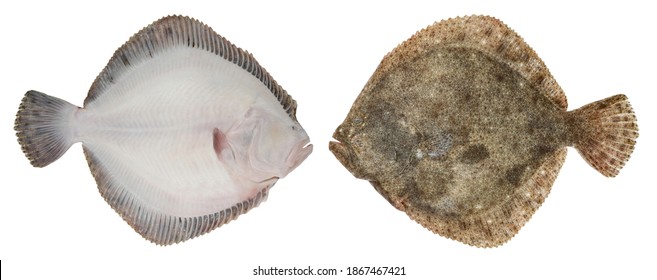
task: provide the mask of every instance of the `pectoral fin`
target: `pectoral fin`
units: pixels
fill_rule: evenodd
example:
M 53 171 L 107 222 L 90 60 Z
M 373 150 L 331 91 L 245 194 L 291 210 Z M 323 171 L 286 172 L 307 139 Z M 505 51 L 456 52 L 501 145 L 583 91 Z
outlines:
M 220 161 L 225 162 L 226 159 L 235 160 L 235 156 L 233 151 L 230 146 L 226 134 L 217 128 L 214 128 L 213 133 L 213 147 L 215 152 L 217 156 Z

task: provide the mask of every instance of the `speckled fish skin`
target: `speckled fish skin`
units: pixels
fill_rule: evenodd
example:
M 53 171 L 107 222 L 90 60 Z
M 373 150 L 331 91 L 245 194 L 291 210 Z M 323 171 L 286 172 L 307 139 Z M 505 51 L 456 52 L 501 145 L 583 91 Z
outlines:
M 199 21 L 184 16 L 170 16 L 161 19 L 141 30 L 118 49 L 92 85 L 82 109 L 63 100 L 35 91 L 28 91 L 23 99 L 15 123 L 18 139 L 26 156 L 35 167 L 43 167 L 53 162 L 65 153 L 72 144 L 80 142 L 101 195 L 121 217 L 146 239 L 161 245 L 177 243 L 204 234 L 244 214 L 265 200 L 271 187 L 303 162 L 312 150 L 308 136 L 296 119 L 296 102 L 250 54 L 235 46 Z
M 566 97 L 536 53 L 513 31 L 497 19 L 485 16 L 470 16 L 441 21 L 419 32 L 386 55 L 354 103 L 346 119 L 336 130 L 329 147 L 336 157 L 355 177 L 370 181 L 374 188 L 396 208 L 407 213 L 409 217 L 435 233 L 476 247 L 493 247 L 501 245 L 513 237 L 545 200 L 565 158 L 567 146 L 574 146 L 591 165 L 605 176 L 615 176 L 629 158 L 638 135 L 638 127 L 632 109 L 625 95 L 617 95 L 568 112 Z

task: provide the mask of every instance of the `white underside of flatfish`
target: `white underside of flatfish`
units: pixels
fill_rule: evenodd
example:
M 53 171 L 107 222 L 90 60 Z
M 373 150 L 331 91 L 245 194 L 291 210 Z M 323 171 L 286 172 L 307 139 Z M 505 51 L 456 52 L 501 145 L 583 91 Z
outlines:
M 213 128 L 227 131 L 246 122 L 258 121 L 247 117 L 248 110 L 265 110 L 292 126 L 295 124 L 280 107 L 278 101 L 260 81 L 229 61 L 216 59 L 213 54 L 194 49 L 178 48 L 159 54 L 157 59 L 147 61 L 128 73 L 104 94 L 90 103 L 75 116 L 80 125 L 76 135 L 86 148 L 102 159 L 100 163 L 120 185 L 131 186 L 130 191 L 146 205 L 169 215 L 184 216 L 196 216 L 221 211 L 254 195 L 264 187 L 257 184 L 242 186 L 231 179 L 224 163 L 218 160 L 213 148 Z M 251 175 L 245 170 L 245 177 Z
M 177 243 L 205 233 L 232 220 L 256 206 L 267 197 L 269 188 L 299 165 L 312 151 L 308 136 L 295 118 L 296 103 L 250 55 L 229 42 L 198 21 L 184 17 L 172 16 L 160 20 L 139 32 L 117 51 L 93 84 L 83 108 L 78 108 L 63 100 L 33 91 L 26 93 L 17 116 L 15 129 L 24 152 L 34 166 L 43 167 L 59 158 L 73 143 L 81 142 L 100 192 L 107 202 L 142 236 L 158 244 Z

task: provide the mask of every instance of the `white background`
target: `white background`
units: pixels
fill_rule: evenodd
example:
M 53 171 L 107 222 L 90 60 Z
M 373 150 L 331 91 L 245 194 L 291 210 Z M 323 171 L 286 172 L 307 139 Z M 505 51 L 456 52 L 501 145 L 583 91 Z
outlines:
M 0 5 L 0 79 L 0 146 L 3 163 L 0 190 L 0 255 L 3 279 L 85 278 L 90 279 L 196 279 L 268 279 L 251 275 L 258 266 L 333 268 L 343 269 L 342 277 L 299 277 L 295 279 L 382 279 L 391 277 L 345 276 L 347 266 L 404 266 L 407 276 L 394 279 L 508 278 L 547 279 L 577 278 L 654 279 L 657 248 L 655 222 L 657 192 L 653 170 L 655 157 L 654 103 L 657 56 L 655 8 L 636 2 L 581 4 L 550 2 L 546 4 L 476 2 L 472 1 L 375 3 L 325 2 L 168 1 L 147 2 L 129 1 L 83 2 L 79 4 L 66 1 L 3 1 Z M 566 93 L 571 109 L 621 92 L 629 96 L 639 120 L 640 136 L 633 156 L 617 178 L 605 178 L 587 165 L 573 148 L 570 152 L 548 199 L 516 237 L 500 248 L 477 249 L 431 233 L 388 204 L 367 182 L 353 178 L 326 148 L 333 132 L 384 55 L 401 42 L 434 21 L 467 14 L 486 14 L 498 17 L 521 35 L 539 54 Z M 56 163 L 40 170 L 30 166 L 21 151 L 13 132 L 14 116 L 24 92 L 33 88 L 81 105 L 91 84 L 114 51 L 134 33 L 162 16 L 171 14 L 189 15 L 203 21 L 232 42 L 249 51 L 299 103 L 297 117 L 310 136 L 316 150 L 299 168 L 276 184 L 265 203 L 231 223 L 192 241 L 166 247 L 152 245 L 137 234 L 101 199 L 78 143 Z

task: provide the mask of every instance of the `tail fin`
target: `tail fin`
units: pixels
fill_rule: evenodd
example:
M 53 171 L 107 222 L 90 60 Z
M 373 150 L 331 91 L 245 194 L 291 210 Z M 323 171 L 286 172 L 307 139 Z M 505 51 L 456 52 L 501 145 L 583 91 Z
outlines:
M 584 106 L 572 112 L 577 119 L 581 120 L 579 133 L 574 144 L 578 151 L 589 164 L 605 176 L 610 177 L 616 176 L 629 158 L 634 148 L 638 134 L 638 129 L 637 120 L 629 102 L 626 96 L 621 94 L 610 97 Z
M 74 142 L 73 135 L 70 124 L 74 115 L 78 107 L 58 98 L 53 97 L 37 91 L 28 91 L 23 98 L 16 117 L 14 128 L 17 132 L 18 141 L 31 164 L 36 167 L 44 167 L 61 157 Z

